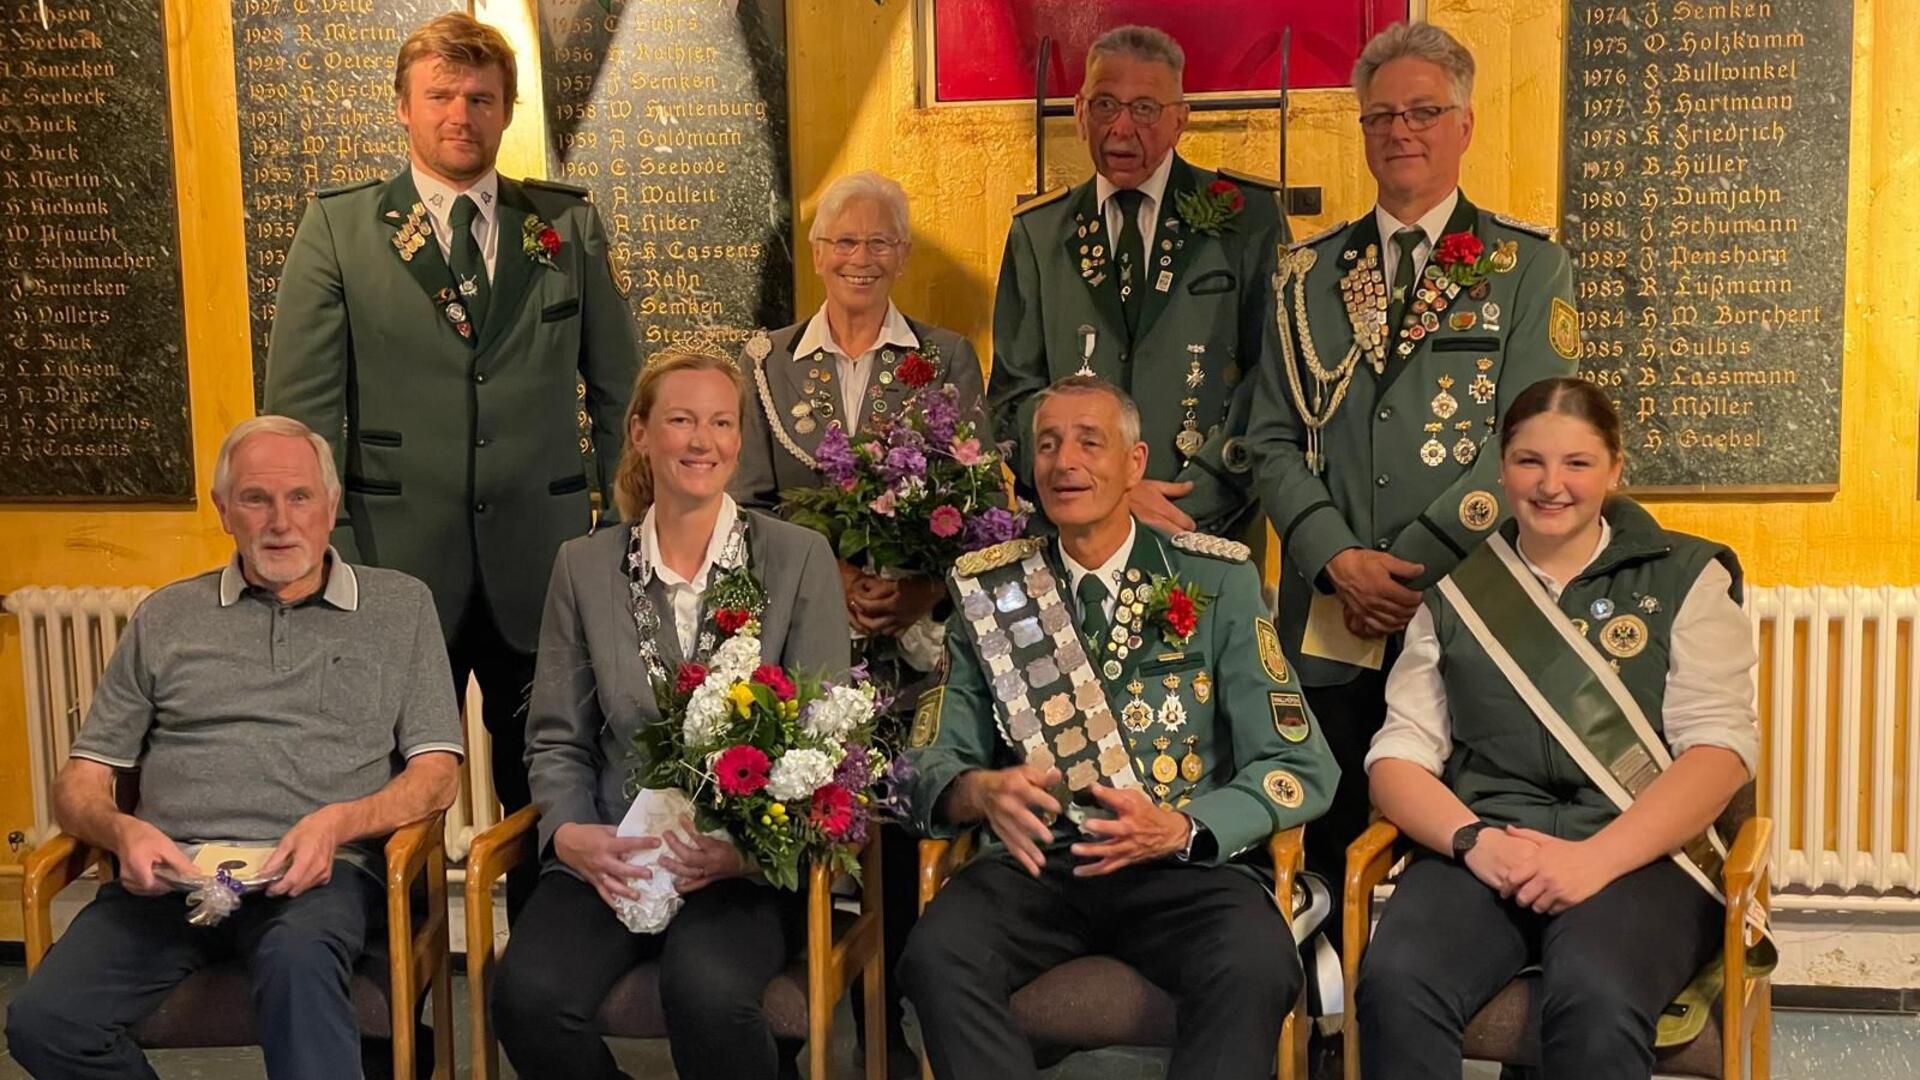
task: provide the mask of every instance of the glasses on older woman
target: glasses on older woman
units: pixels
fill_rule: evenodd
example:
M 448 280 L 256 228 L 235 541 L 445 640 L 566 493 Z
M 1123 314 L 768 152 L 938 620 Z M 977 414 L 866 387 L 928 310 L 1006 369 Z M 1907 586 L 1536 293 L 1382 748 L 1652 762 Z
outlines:
M 863 247 L 868 254 L 876 258 L 886 258 L 904 246 L 904 242 L 882 237 L 857 238 L 853 237 L 840 237 L 838 238 L 823 238 L 817 242 L 826 244 L 840 257 L 850 257 Z

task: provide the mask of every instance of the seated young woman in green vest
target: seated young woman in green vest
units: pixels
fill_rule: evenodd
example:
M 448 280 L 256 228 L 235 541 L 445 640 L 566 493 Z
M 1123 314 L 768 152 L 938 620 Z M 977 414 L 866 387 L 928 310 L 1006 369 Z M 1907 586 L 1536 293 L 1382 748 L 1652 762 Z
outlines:
M 1639 504 L 1611 493 L 1624 465 L 1618 416 L 1607 396 L 1576 377 L 1537 382 L 1511 403 L 1500 430 L 1501 484 L 1513 517 L 1426 595 L 1387 684 L 1388 716 L 1366 759 L 1372 802 L 1417 846 L 1366 954 L 1357 991 L 1364 1075 L 1371 1080 L 1459 1076 L 1463 1029 L 1481 1007 L 1527 965 L 1540 965 L 1542 1071 L 1547 1078 L 1647 1078 L 1653 1070 L 1655 1027 L 1662 1010 L 1716 953 L 1722 914 L 1709 827 L 1751 775 L 1760 753 L 1752 677 L 1756 659 L 1740 596 L 1739 562 L 1723 545 L 1665 530 Z

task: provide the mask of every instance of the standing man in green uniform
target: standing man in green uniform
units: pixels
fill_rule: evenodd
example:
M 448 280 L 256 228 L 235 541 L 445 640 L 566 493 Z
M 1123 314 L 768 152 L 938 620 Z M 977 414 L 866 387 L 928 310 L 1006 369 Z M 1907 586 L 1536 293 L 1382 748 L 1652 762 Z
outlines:
M 522 702 L 529 684 L 548 571 L 561 541 L 591 531 L 599 506 L 611 507 L 611 463 L 619 458 L 621 417 L 638 364 L 628 307 L 612 282 L 603 225 L 579 188 L 499 177 L 494 162 L 516 98 L 515 55 L 499 31 L 455 12 L 423 24 L 401 47 L 396 68 L 397 116 L 408 132 L 411 166 L 390 179 L 320 192 L 307 209 L 285 263 L 269 354 L 264 408 L 300 419 L 333 442 L 345 493 L 331 541 L 346 560 L 402 570 L 428 583 L 446 636 L 456 689 L 474 672 L 482 687 L 496 791 L 509 812 L 527 803 Z M 575 381 L 582 381 L 601 477 L 585 474 Z
M 1572 305 L 1570 261 L 1546 230 L 1478 209 L 1459 190 L 1460 161 L 1471 139 L 1473 57 L 1443 29 L 1417 22 L 1392 26 L 1367 44 L 1353 72 L 1368 163 L 1379 189 L 1372 212 L 1298 244 L 1282 256 L 1275 295 L 1279 313 L 1276 362 L 1261 369 L 1250 435 L 1259 495 L 1283 546 L 1279 617 L 1282 645 L 1294 660 L 1344 776 L 1330 811 L 1306 837 L 1308 867 L 1335 881 L 1343 877 L 1345 848 L 1367 826 L 1369 803 L 1362 761 L 1385 715 L 1384 678 L 1425 589 L 1503 521 L 1496 424 L 1510 402 L 1536 380 L 1573 373 L 1579 353 L 1578 317 Z
M 922 833 L 942 837 L 984 821 L 999 842 L 957 872 L 926 910 L 909 939 L 900 977 L 921 1021 L 935 1074 L 946 1077 L 1037 1078 L 1032 1050 L 1013 1020 L 1008 997 L 1041 973 L 1082 954 L 1105 953 L 1129 963 L 1180 1001 L 1177 1043 L 1168 1075 L 1176 1079 L 1270 1075 L 1281 1022 L 1301 989 L 1302 971 L 1291 933 L 1269 895 L 1262 840 L 1320 814 L 1338 773 L 1263 610 L 1257 575 L 1242 543 L 1196 533 L 1162 534 L 1128 509 L 1148 462 L 1137 409 L 1116 387 L 1094 377 L 1073 377 L 1038 395 L 1033 407 L 1034 478 L 1058 539 L 1020 539 L 962 557 L 951 578 L 956 614 L 948 628 L 948 679 L 921 699 L 913 729 L 911 812 Z
M 1052 190 L 1019 207 L 1010 226 L 995 299 L 989 403 L 998 439 L 1017 446 L 1011 460 L 1023 490 L 1033 491 L 1031 425 L 1034 396 L 1056 380 L 1078 373 L 1098 374 L 1143 403 L 1143 436 L 1149 448 L 1147 478 L 1132 494 L 1132 511 L 1154 528 L 1238 535 L 1256 515 L 1245 441 L 1254 379 L 1271 333 L 1270 288 L 1276 252 L 1286 235 L 1277 182 L 1238 173 L 1197 168 L 1174 152 L 1190 113 L 1182 98 L 1183 51 L 1165 32 L 1128 25 L 1108 32 L 1089 48 L 1084 86 L 1075 100 L 1076 122 L 1097 174 L 1077 186 Z

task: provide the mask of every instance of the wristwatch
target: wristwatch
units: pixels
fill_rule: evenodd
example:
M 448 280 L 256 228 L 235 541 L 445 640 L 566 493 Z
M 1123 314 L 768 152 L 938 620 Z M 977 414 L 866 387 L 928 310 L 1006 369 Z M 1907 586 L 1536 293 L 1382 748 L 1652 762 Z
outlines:
M 1208 853 L 1212 852 L 1210 832 L 1198 820 L 1190 815 L 1182 815 L 1187 817 L 1189 828 L 1187 840 L 1182 850 L 1176 856 L 1180 862 L 1191 862 L 1196 854 L 1196 849 L 1203 849 Z
M 1492 827 L 1491 823 L 1482 820 L 1469 823 L 1455 831 L 1451 840 L 1451 854 L 1454 862 L 1463 863 L 1468 853 L 1473 849 L 1481 832 Z

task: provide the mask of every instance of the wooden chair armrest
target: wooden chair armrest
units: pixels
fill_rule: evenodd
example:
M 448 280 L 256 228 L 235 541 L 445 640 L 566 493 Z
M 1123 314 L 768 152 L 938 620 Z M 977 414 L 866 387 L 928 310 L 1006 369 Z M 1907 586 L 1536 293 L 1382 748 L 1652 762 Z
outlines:
M 467 854 L 464 899 L 466 930 L 466 968 L 469 986 L 469 1036 L 474 1080 L 492 1080 L 499 1075 L 498 1052 L 490 1008 L 490 973 L 495 962 L 493 886 L 507 871 L 526 859 L 536 857 L 538 809 L 528 805 L 477 835 L 472 841 Z
M 922 839 L 919 845 L 919 906 L 923 912 L 957 867 L 965 863 L 972 855 L 977 839 L 974 830 L 966 830 L 950 840 L 936 839 Z
M 1395 860 L 1394 845 L 1401 833 L 1391 822 L 1381 819 L 1372 823 L 1347 849 L 1346 879 L 1343 890 L 1342 962 L 1346 1020 L 1344 1026 L 1346 1080 L 1359 1080 L 1360 1071 L 1356 989 L 1363 955 L 1370 936 L 1372 892 L 1385 878 Z
M 56 896 L 95 863 L 104 863 L 107 853 L 65 833 L 57 833 L 33 849 L 24 862 L 22 894 L 24 920 L 24 949 L 26 966 L 29 974 L 36 968 L 52 944 L 51 904 Z
M 1724 997 L 1731 1017 L 1737 1013 L 1736 999 L 1745 997 L 1747 925 L 1753 906 L 1766 906 L 1773 825 L 1771 818 L 1754 816 L 1743 824 L 1725 860 L 1723 888 L 1726 899 L 1723 930 L 1724 972 Z M 1727 1037 L 1736 1040 L 1739 1027 L 1733 1027 Z
M 1273 832 L 1268 843 L 1275 877 L 1274 896 L 1281 913 L 1290 925 L 1293 917 L 1292 893 L 1295 879 L 1304 866 L 1303 838 L 1304 825 Z
M 434 846 L 444 844 L 444 811 L 439 811 L 425 819 L 402 827 L 389 836 L 385 846 L 388 889 L 407 888 L 420 875 Z
M 490 893 L 493 883 L 522 861 L 535 856 L 537 809 L 528 805 L 482 832 L 471 842 L 467 858 L 467 889 L 470 896 L 477 888 Z

